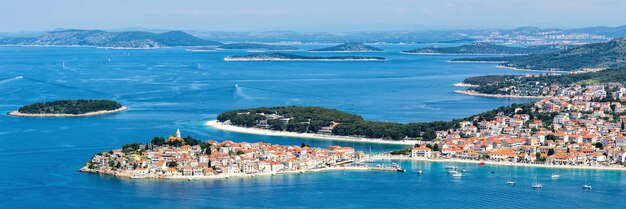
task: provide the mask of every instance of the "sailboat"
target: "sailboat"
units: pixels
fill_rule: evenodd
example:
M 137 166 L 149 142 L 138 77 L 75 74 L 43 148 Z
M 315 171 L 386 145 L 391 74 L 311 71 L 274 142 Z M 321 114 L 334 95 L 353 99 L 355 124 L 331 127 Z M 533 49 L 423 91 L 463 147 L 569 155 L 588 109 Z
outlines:
M 423 171 L 421 166 L 421 164 L 418 168 L 417 174 L 420 175 L 424 172 Z
M 582 188 L 588 190 L 592 189 L 591 183 L 590 185 L 587 181 L 587 179 L 585 179 L 585 183 L 583 184 Z
M 508 179 L 506 183 L 506 184 L 511 185 L 515 185 L 516 183 L 516 182 L 512 180 L 511 172 L 510 171 L 508 178 Z
M 556 169 L 555 169 L 552 174 L 551 177 L 553 179 L 557 179 L 561 177 L 556 171 Z
M 541 189 L 543 187 L 542 184 L 538 183 L 537 181 L 537 177 L 535 174 L 535 179 L 532 185 L 532 188 L 535 189 Z
M 457 172 L 451 175 L 454 177 L 462 177 L 463 175 L 463 173 L 459 172 Z

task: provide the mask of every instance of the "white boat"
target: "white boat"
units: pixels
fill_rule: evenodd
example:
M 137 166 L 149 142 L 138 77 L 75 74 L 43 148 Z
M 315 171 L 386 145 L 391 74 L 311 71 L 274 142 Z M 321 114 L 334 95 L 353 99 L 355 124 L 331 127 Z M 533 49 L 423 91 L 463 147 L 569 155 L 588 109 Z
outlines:
M 448 172 L 448 174 L 453 174 L 460 173 L 455 170 L 450 170 L 446 172 Z
M 582 188 L 588 190 L 592 189 L 591 183 L 590 185 L 587 181 L 587 179 L 586 179 L 584 184 L 583 184 Z
M 458 168 L 455 166 L 445 166 L 444 168 L 448 170 L 452 169 L 456 170 Z
M 456 173 L 455 173 L 451 176 L 456 177 L 462 177 L 463 175 L 463 173 L 458 172 Z
M 552 179 L 556 179 L 560 178 L 560 175 L 557 173 L 553 173 L 551 176 Z
M 511 173 L 510 173 L 508 177 L 508 179 L 506 183 L 508 185 L 515 185 L 516 183 L 516 182 L 512 180 Z
M 535 189 L 541 189 L 543 187 L 542 184 L 538 183 L 537 180 L 537 176 L 535 176 L 535 179 L 532 185 L 532 188 Z
M 423 172 L 423 171 L 420 167 L 420 170 L 419 168 L 417 172 L 420 176 Z

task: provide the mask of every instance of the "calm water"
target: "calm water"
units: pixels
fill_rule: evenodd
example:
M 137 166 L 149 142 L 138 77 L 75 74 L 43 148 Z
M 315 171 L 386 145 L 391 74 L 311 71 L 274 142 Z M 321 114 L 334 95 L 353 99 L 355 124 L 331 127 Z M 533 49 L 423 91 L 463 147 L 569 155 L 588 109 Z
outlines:
M 8 112 L 28 103 L 60 99 L 99 98 L 114 99 L 129 107 L 128 111 L 117 114 L 85 118 L 24 118 L 0 116 L 0 208 L 128 208 L 132 207 L 165 208 L 213 207 L 226 208 L 390 208 L 413 207 L 444 208 L 527 208 L 568 206 L 594 208 L 625 208 L 626 204 L 622 197 L 626 194 L 623 172 L 571 170 L 559 171 L 563 178 L 555 181 L 548 179 L 552 169 L 465 166 L 471 172 L 461 179 L 453 179 L 443 172 L 443 164 L 433 163 L 402 162 L 408 173 L 346 171 L 209 181 L 193 181 L 128 180 L 75 172 L 95 153 L 115 148 L 129 142 L 148 142 L 153 136 L 173 134 L 176 129 L 199 138 L 299 145 L 303 142 L 316 146 L 341 145 L 374 152 L 396 149 L 398 146 L 333 142 L 320 140 L 257 136 L 223 132 L 204 127 L 203 122 L 214 118 L 219 112 L 240 108 L 283 105 L 313 105 L 334 108 L 362 115 L 371 120 L 400 122 L 445 120 L 462 117 L 512 103 L 526 101 L 473 97 L 453 93 L 453 84 L 473 75 L 522 73 L 498 69 L 491 64 L 447 63 L 453 56 L 402 55 L 399 51 L 418 47 L 414 45 L 381 46 L 387 52 L 362 54 L 388 57 L 387 62 L 223 62 L 223 56 L 247 53 L 243 51 L 191 52 L 179 49 L 139 50 L 110 50 L 91 48 L 20 47 L 0 47 L 0 112 Z M 534 191 L 529 188 L 535 174 L 544 186 L 544 190 Z M 519 184 L 513 188 L 504 184 L 510 171 Z M 585 178 L 594 186 L 593 190 L 584 192 L 581 188 Z M 427 171 L 421 177 L 414 173 L 420 165 Z M 317 48 L 312 45 L 300 45 L 304 48 Z

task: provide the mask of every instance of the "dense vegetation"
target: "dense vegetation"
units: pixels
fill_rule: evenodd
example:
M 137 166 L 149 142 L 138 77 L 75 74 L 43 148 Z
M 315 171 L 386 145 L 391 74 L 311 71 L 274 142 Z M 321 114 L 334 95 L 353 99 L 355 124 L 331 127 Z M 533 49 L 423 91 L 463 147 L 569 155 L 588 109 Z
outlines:
M 413 50 L 403 52 L 408 53 L 420 53 L 463 54 L 533 54 L 554 52 L 566 49 L 568 47 L 565 45 L 554 45 L 540 46 L 520 47 L 516 47 L 506 46 L 484 43 L 473 43 L 473 44 L 451 47 L 440 47 L 436 46 L 421 48 Z
M 464 83 L 478 85 L 480 86 L 468 88 L 471 90 L 487 94 L 501 94 L 500 89 L 504 87 L 515 85 L 533 83 L 544 83 L 549 85 L 554 84 L 566 85 L 573 84 L 592 84 L 613 82 L 616 83 L 626 83 L 626 68 L 619 68 L 617 69 L 611 69 L 595 72 L 571 74 L 555 75 L 549 75 L 533 77 L 529 77 L 508 75 L 495 75 L 471 77 L 464 80 Z
M 479 76 L 471 77 L 464 79 L 463 83 L 475 85 L 481 85 L 490 84 L 496 82 L 502 82 L 506 80 L 516 78 L 520 76 L 508 75 L 487 75 L 485 76 Z
M 256 113 L 281 115 L 287 118 L 292 118 L 286 125 L 275 119 L 266 121 L 270 125 L 270 129 L 277 130 L 297 132 L 307 132 L 316 133 L 322 126 L 327 126 L 333 121 L 339 123 L 333 130 L 333 134 L 345 136 L 358 136 L 370 138 L 379 138 L 396 140 L 422 138 L 426 140 L 431 140 L 436 138 L 436 131 L 445 130 L 458 127 L 458 122 L 466 120 L 469 121 L 475 121 L 474 116 L 466 118 L 449 121 L 421 122 L 407 124 L 386 122 L 366 121 L 360 116 L 336 110 L 319 107 L 311 107 L 290 106 L 286 107 L 266 107 L 236 110 L 225 112 L 218 115 L 217 120 L 223 122 L 229 120 L 232 124 L 240 126 L 251 127 L 256 126 L 260 121 L 265 119 L 265 117 Z M 514 113 L 516 108 L 523 108 L 519 113 L 528 113 L 534 118 L 541 119 L 545 121 L 551 120 L 550 115 L 539 115 L 530 111 L 532 104 L 529 103 L 525 104 L 515 104 L 498 108 L 494 110 L 476 115 L 481 119 L 491 120 L 498 114 L 510 115 Z
M 383 51 L 383 49 L 378 48 L 370 46 L 360 43 L 347 43 L 335 46 L 334 46 L 318 49 L 311 50 L 309 51 L 330 52 L 335 52 L 333 51 L 342 52 L 366 52 L 379 51 Z
M 217 120 L 223 122 L 229 119 L 232 124 L 240 126 L 251 127 L 255 126 L 259 121 L 265 119 L 265 117 L 257 113 L 261 113 L 266 115 L 271 114 L 275 114 L 292 119 L 286 124 L 284 124 L 277 119 L 271 119 L 267 121 L 272 129 L 299 132 L 317 132 L 321 127 L 330 125 L 331 122 L 344 123 L 352 123 L 363 120 L 360 116 L 343 112 L 337 110 L 318 107 L 307 107 L 287 106 L 285 107 L 264 107 L 247 109 L 235 110 L 222 113 L 217 116 Z
M 317 56 L 308 56 L 291 54 L 279 53 L 271 53 L 267 54 L 254 54 L 238 56 L 232 56 L 226 57 L 226 59 L 237 60 L 385 60 L 385 58 L 379 57 L 375 57 L 353 56 L 329 56 L 325 57 Z
M 531 55 L 493 58 L 472 58 L 456 59 L 452 61 L 504 61 L 503 66 L 535 70 L 552 70 L 573 71 L 588 68 L 617 68 L 626 66 L 626 37 L 614 39 L 608 42 L 588 44 L 563 51 L 543 54 L 535 54 Z
M 115 101 L 107 100 L 86 100 L 82 99 L 80 100 L 60 100 L 42 103 L 40 102 L 35 103 L 21 107 L 18 111 L 21 113 L 32 114 L 82 114 L 92 112 L 111 110 L 119 109 L 123 106 Z
M 296 50 L 299 48 L 291 46 L 273 45 L 264 44 L 252 43 L 234 43 L 232 44 L 227 44 L 217 47 L 220 49 L 230 49 L 251 50 Z

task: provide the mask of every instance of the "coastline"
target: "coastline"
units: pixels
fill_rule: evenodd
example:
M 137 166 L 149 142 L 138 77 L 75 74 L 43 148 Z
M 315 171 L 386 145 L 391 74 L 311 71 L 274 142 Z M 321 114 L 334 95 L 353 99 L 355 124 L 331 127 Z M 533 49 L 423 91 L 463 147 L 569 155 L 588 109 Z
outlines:
M 433 162 L 446 163 L 458 163 L 479 164 L 483 161 L 486 165 L 509 166 L 531 167 L 540 168 L 547 168 L 570 169 L 577 169 L 600 170 L 607 170 L 622 171 L 626 171 L 626 167 L 618 167 L 596 166 L 570 165 L 560 165 L 538 164 L 519 163 L 509 162 L 503 162 L 484 160 L 477 160 L 455 159 L 436 159 L 416 158 L 397 156 L 387 156 L 377 155 L 370 158 L 370 160 L 398 160 L 421 161 Z
M 120 112 L 124 111 L 128 109 L 126 106 L 123 106 L 119 108 L 114 110 L 106 110 L 94 112 L 90 112 L 81 114 L 33 114 L 21 113 L 17 110 L 12 111 L 6 114 L 10 116 L 25 117 L 78 117 L 91 116 L 108 114 Z
M 460 87 L 477 87 L 480 85 L 466 84 L 468 83 L 459 82 L 461 83 L 457 83 L 453 84 L 453 86 Z
M 78 170 L 79 172 L 99 174 L 104 175 L 108 175 L 120 178 L 137 179 L 144 179 L 167 180 L 205 180 L 218 179 L 241 178 L 250 178 L 258 176 L 264 176 L 283 175 L 287 174 L 310 173 L 314 172 L 337 171 L 396 171 L 394 170 L 381 168 L 360 166 L 350 166 L 332 167 L 318 168 L 307 170 L 283 171 L 277 172 L 261 173 L 247 174 L 243 173 L 233 174 L 223 174 L 203 176 L 166 176 L 146 175 L 138 177 L 134 176 L 132 172 L 123 172 L 123 173 L 111 171 L 102 171 L 89 169 L 85 166 Z
M 480 93 L 475 91 L 467 90 L 455 90 L 454 92 L 456 93 L 468 95 L 473 96 L 487 97 L 498 98 L 502 98 L 521 99 L 539 99 L 548 98 L 548 96 L 522 96 L 510 95 L 492 94 L 488 94 Z
M 344 141 L 350 142 L 369 143 L 387 144 L 400 145 L 414 145 L 418 141 L 406 140 L 401 140 L 397 141 L 387 140 L 368 138 L 364 138 L 345 136 L 325 135 L 321 134 L 305 133 L 301 133 L 282 131 L 278 131 L 265 129 L 255 128 L 249 128 L 230 125 L 223 124 L 223 123 L 216 120 L 206 121 L 205 125 L 220 130 L 224 131 L 241 133 L 258 135 L 286 137 L 305 138 L 321 139 L 325 140 Z
M 567 73 L 571 71 L 567 71 L 549 70 L 535 70 L 522 68 L 518 68 L 514 67 L 506 66 L 499 64 L 501 65 L 497 65 L 496 68 L 506 69 L 518 71 L 534 72 L 538 72 L 559 73 Z M 573 72 L 572 70 L 571 72 Z
M 512 56 L 529 55 L 527 54 L 496 54 L 476 53 L 450 53 L 430 52 L 410 52 L 402 51 L 404 52 L 399 52 L 403 54 L 423 55 L 469 55 L 488 56 Z M 473 62 L 471 61 L 470 61 L 468 62 Z
M 385 59 L 364 58 L 362 59 L 291 59 L 271 58 L 261 58 L 257 59 L 251 58 L 245 58 L 243 59 L 226 57 L 222 60 L 227 61 L 239 61 L 237 62 L 246 61 L 250 61 L 254 62 L 259 61 L 322 61 L 327 62 L 348 61 L 353 62 L 358 61 L 385 61 Z

